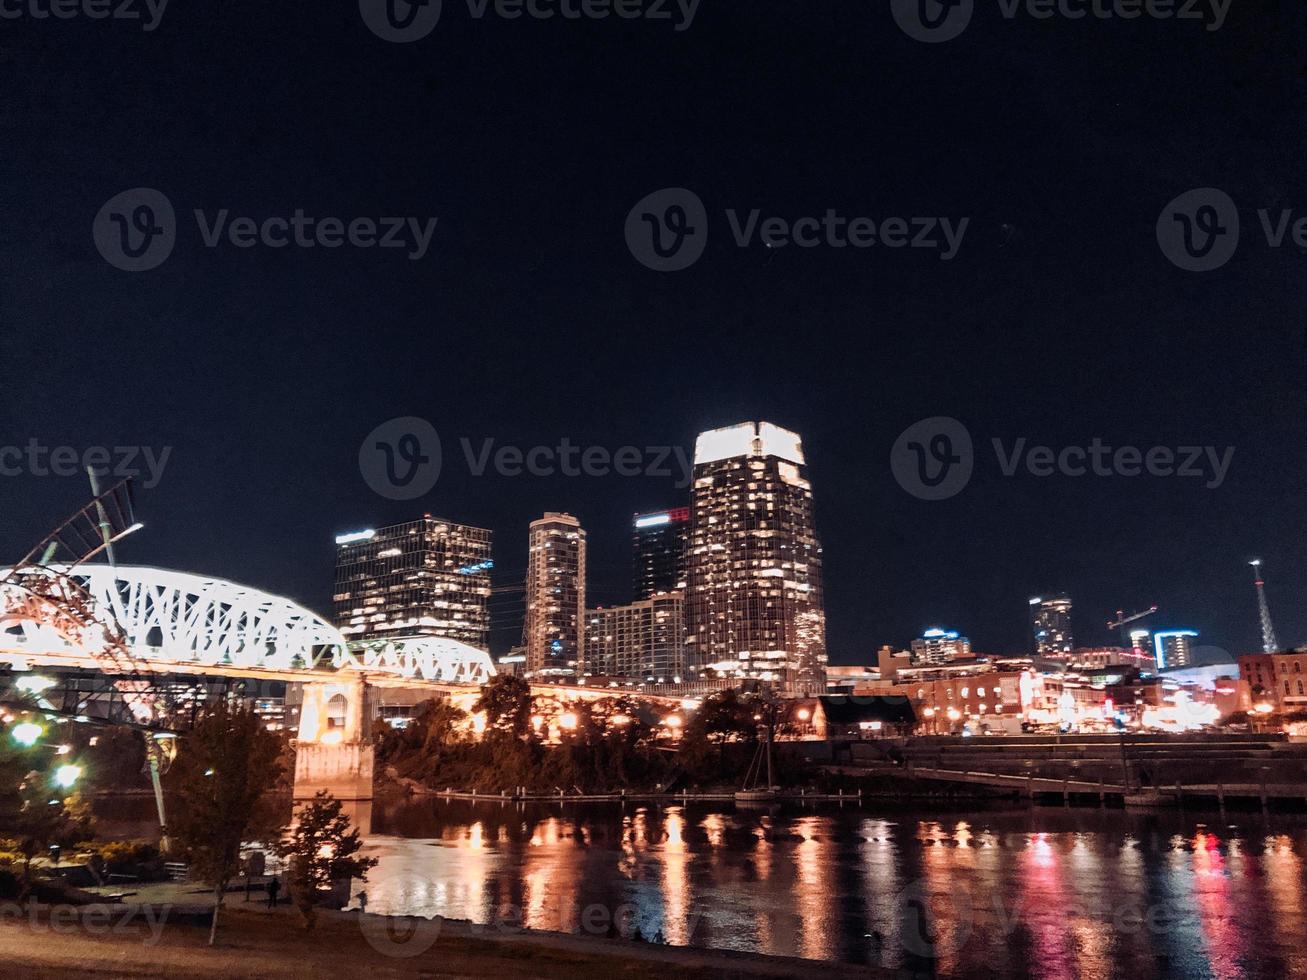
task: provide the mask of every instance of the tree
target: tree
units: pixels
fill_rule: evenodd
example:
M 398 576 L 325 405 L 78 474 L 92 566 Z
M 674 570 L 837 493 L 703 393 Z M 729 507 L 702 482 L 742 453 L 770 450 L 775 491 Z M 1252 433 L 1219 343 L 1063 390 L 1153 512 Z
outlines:
M 485 713 L 488 731 L 505 731 L 518 738 L 526 738 L 530 731 L 530 720 L 532 704 L 530 686 L 524 679 L 511 675 L 496 675 L 482 688 L 480 695 L 473 707 L 473 711 Z
M 245 708 L 234 708 L 221 701 L 202 715 L 193 730 L 182 740 L 171 773 L 179 804 L 167 830 L 188 854 L 193 871 L 214 887 L 214 908 L 208 945 L 213 945 L 226 887 L 239 871 L 241 842 L 251 839 L 279 837 L 283 824 L 272 791 L 281 775 L 281 739 L 264 728 L 258 716 Z
M 31 887 L 31 866 L 33 859 L 54 844 L 66 847 L 90 839 L 92 835 L 92 823 L 89 806 L 77 793 L 65 798 L 51 798 L 52 791 L 47 781 L 34 771 L 19 788 L 22 804 L 13 822 L 18 837 L 19 849 L 24 858 L 23 882 L 22 893 L 29 894 Z
M 299 808 L 290 836 L 278 846 L 278 853 L 290 859 L 292 895 L 308 929 L 314 928 L 321 891 L 329 889 L 336 880 L 355 878 L 366 879 L 368 871 L 378 863 L 376 858 L 356 856 L 363 844 L 359 834 L 343 811 L 341 803 L 324 790 Z

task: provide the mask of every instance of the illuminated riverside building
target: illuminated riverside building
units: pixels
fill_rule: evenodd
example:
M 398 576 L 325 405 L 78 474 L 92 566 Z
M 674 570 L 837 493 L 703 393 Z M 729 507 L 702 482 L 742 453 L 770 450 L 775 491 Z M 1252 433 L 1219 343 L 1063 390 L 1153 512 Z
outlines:
M 911 646 L 912 664 L 917 665 L 934 665 L 971 658 L 971 645 L 969 639 L 960 635 L 957 631 L 934 628 L 925 631 L 921 637 L 912 641 Z
M 668 592 L 620 606 L 591 609 L 586 611 L 585 664 L 587 673 L 620 678 L 635 678 L 661 683 L 679 683 L 684 672 L 684 601 L 681 592 Z
M 575 517 L 565 513 L 549 512 L 530 524 L 524 635 L 526 676 L 582 674 L 585 670 L 584 623 L 586 561 L 586 534 Z
M 1240 709 L 1256 714 L 1281 715 L 1291 712 L 1307 712 L 1307 646 L 1294 651 L 1242 655 L 1237 658 L 1240 694 Z
M 1074 646 L 1071 622 L 1072 601 L 1065 593 L 1048 597 L 1036 597 L 1029 600 L 1032 631 L 1035 643 L 1035 653 L 1047 657 L 1058 657 L 1070 653 Z
M 1149 674 L 1156 669 L 1156 661 L 1151 651 L 1135 648 L 1109 647 L 1099 648 L 1076 648 L 1067 657 L 1067 662 L 1072 666 L 1078 668 L 1132 667 Z
M 698 675 L 769 681 L 788 693 L 824 693 L 827 662 L 820 548 L 814 527 L 812 491 L 799 436 L 769 423 L 749 422 L 700 434 L 696 444 L 687 557 L 687 666 Z
M 690 508 L 682 508 L 636 515 L 633 521 L 633 594 L 636 599 L 647 599 L 659 593 L 682 592 L 686 589 L 686 551 L 690 522 Z
M 418 521 L 338 535 L 333 602 L 334 622 L 348 641 L 414 636 L 448 637 L 485 650 L 488 645 L 492 531 L 425 516 Z

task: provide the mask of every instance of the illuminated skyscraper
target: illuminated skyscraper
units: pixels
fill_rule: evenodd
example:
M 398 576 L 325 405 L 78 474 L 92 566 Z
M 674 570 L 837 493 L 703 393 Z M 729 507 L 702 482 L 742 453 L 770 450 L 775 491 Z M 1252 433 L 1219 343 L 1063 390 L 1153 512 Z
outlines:
M 936 665 L 972 657 L 969 638 L 960 635 L 958 631 L 933 628 L 925 631 L 922 636 L 911 643 L 912 664 L 917 665 Z
M 586 610 L 585 667 L 589 673 L 674 683 L 684 673 L 684 612 L 683 595 L 679 592 L 669 592 L 621 606 Z
M 1074 646 L 1071 621 L 1072 601 L 1066 594 L 1059 594 L 1049 597 L 1036 597 L 1029 600 L 1032 630 L 1037 654 L 1050 657 L 1061 657 L 1070 653 Z
M 575 517 L 564 513 L 548 512 L 530 525 L 524 633 L 526 656 L 525 668 L 528 676 L 543 674 L 580 674 L 584 672 L 584 617 L 586 562 L 586 534 Z
M 772 681 L 788 692 L 824 693 L 827 662 L 820 549 L 814 526 L 812 493 L 799 436 L 768 423 L 747 423 L 702 433 L 697 440 L 691 497 L 690 536 L 687 558 L 687 645 L 689 668 L 700 674 Z
M 636 515 L 633 522 L 633 593 L 636 599 L 646 599 L 660 593 L 685 590 L 686 552 L 690 513 L 689 508 L 676 508 L 669 510 Z
M 488 645 L 492 531 L 425 516 L 418 521 L 338 535 L 333 606 L 334 622 L 348 640 L 366 640 L 410 636 L 448 637 L 485 650 Z
M 1192 662 L 1192 645 L 1191 640 L 1199 635 L 1197 631 L 1184 629 L 1156 631 L 1153 635 L 1156 665 L 1158 670 L 1176 669 L 1190 666 Z

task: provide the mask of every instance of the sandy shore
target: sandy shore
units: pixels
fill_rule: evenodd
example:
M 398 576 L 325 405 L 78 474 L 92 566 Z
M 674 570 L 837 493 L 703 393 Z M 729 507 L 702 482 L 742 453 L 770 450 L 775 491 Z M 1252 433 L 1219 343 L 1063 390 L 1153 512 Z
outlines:
M 6 975 L 46 978 L 73 976 L 155 978 L 358 976 L 376 980 L 425 976 L 564 977 L 646 978 L 797 977 L 825 978 L 889 976 L 891 972 L 820 962 L 529 931 L 487 933 L 463 921 L 397 921 L 350 912 L 321 912 L 316 930 L 305 932 L 295 911 L 284 908 L 274 911 L 228 898 L 215 948 L 207 948 L 207 914 L 199 907 L 171 909 L 165 917 L 135 906 L 94 906 L 53 910 L 0 904 L 0 959 Z

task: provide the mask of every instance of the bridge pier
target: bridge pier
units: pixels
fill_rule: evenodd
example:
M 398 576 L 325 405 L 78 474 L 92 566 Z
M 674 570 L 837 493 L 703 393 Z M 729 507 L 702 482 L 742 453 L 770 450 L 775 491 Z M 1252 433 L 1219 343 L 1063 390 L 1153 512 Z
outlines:
M 361 676 L 343 682 L 309 681 L 304 683 L 298 735 L 295 743 L 296 761 L 293 797 L 296 802 L 308 800 L 323 789 L 345 804 L 345 810 L 363 835 L 371 832 L 375 749 L 370 736 L 371 717 L 367 707 L 368 687 Z

